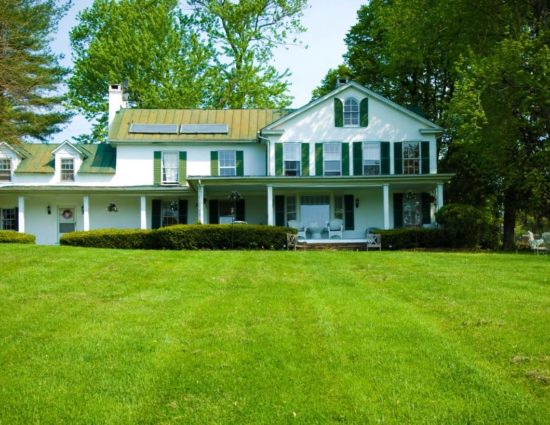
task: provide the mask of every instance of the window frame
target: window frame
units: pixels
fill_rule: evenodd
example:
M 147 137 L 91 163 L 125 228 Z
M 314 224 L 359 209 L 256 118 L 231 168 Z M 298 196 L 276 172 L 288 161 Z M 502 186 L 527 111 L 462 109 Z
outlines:
M 367 176 L 381 175 L 381 168 L 382 164 L 381 157 L 381 142 L 363 142 L 361 147 L 362 151 L 362 162 L 361 167 L 362 175 Z M 368 146 L 378 146 L 378 159 L 376 160 L 366 159 L 365 151 Z M 378 173 L 368 173 L 365 171 L 365 167 L 375 167 L 378 166 Z M 367 161 L 373 161 L 378 164 L 366 164 Z
M 343 104 L 343 113 L 342 111 L 343 117 L 343 127 L 359 127 L 360 123 L 360 104 L 358 100 L 352 96 L 348 96 L 350 97 L 345 98 Z M 347 105 L 349 101 L 350 105 Z
M 60 158 L 60 180 L 66 182 L 70 182 L 68 181 L 74 182 L 75 180 L 75 159 L 71 157 L 72 158 Z M 66 165 L 70 162 L 71 166 L 69 169 Z
M 402 160 L 403 174 L 412 175 L 417 175 L 421 174 L 421 143 L 418 141 L 414 141 L 410 142 L 403 142 L 402 149 Z M 412 145 L 416 145 L 417 156 L 413 157 L 406 157 L 406 153 L 410 152 L 410 149 L 406 149 Z
M 301 144 L 296 142 L 288 142 L 283 144 L 283 176 L 301 176 Z M 293 163 L 297 167 L 294 169 L 287 168 L 287 163 Z M 287 159 L 287 156 L 291 156 L 290 153 L 293 153 L 297 159 Z M 290 152 L 290 148 L 294 149 L 294 152 Z
M 17 224 L 17 216 L 18 212 L 16 207 L 11 208 L 0 208 L 0 230 L 13 230 L 18 231 Z M 6 216 L 11 213 L 14 215 L 11 218 Z M 6 223 L 12 223 L 12 226 L 7 226 Z
M 179 152 L 175 151 L 163 151 L 161 154 L 161 184 L 166 185 L 171 185 L 178 184 L 180 176 L 179 175 Z M 172 154 L 175 158 L 175 166 L 169 167 L 165 167 L 165 156 L 172 156 Z M 165 170 L 170 170 L 175 171 L 175 181 L 166 180 L 166 175 Z M 161 220 L 162 222 L 162 215 Z
M 218 176 L 225 177 L 233 177 L 237 176 L 237 150 L 218 150 Z M 226 155 L 228 154 L 232 154 L 233 165 L 228 166 L 226 165 L 222 165 L 222 156 Z M 223 170 L 232 170 L 232 173 L 224 174 Z M 227 160 L 227 158 L 224 159 Z
M 170 199 L 162 200 L 161 199 L 160 218 L 160 227 L 165 227 L 167 226 L 179 224 L 179 204 L 178 200 Z M 173 222 L 167 222 L 169 218 Z
M 328 142 L 323 144 L 323 176 L 343 176 L 342 169 L 342 143 L 338 142 Z M 327 159 L 327 154 L 329 154 L 326 148 L 330 146 L 338 146 L 338 160 L 332 159 Z M 339 162 L 339 168 L 338 172 L 334 171 L 328 171 L 327 162 Z M 330 154 L 335 154 L 334 152 L 330 152 Z
M 422 199 L 420 194 L 416 193 L 409 193 L 403 196 L 402 207 L 402 213 L 403 227 L 422 227 Z
M 2 157 L 1 159 L 0 157 L 0 181 L 11 181 L 12 179 L 12 162 L 11 158 L 6 158 Z M 7 168 L 6 169 L 3 165 L 7 164 Z

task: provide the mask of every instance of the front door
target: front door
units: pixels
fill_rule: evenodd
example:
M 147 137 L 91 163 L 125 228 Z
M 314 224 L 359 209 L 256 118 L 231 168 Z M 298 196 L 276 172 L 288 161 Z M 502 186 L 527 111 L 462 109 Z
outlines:
M 76 221 L 75 208 L 68 207 L 59 208 L 58 217 L 58 233 L 60 238 L 64 233 L 72 232 L 76 230 Z

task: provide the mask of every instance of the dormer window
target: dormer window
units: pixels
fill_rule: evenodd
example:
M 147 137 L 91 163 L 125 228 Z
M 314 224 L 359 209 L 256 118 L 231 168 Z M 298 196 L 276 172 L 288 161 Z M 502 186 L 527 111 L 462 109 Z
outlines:
M 61 158 L 61 181 L 74 181 L 74 159 L 72 158 Z
M 352 97 L 348 97 L 344 102 L 343 116 L 344 120 L 344 126 L 359 126 L 359 104 L 357 100 Z
M 7 158 L 4 158 L 0 159 L 0 181 L 11 181 L 11 159 Z

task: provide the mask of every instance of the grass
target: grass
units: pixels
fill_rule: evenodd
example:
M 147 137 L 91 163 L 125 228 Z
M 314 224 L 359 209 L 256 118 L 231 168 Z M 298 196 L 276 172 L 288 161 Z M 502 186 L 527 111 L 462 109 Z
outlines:
M 351 423 L 362 424 L 544 424 L 550 416 L 550 260 L 549 256 L 489 254 L 390 252 L 161 252 L 103 250 L 57 247 L 0 245 L 0 424 L 66 423 L 75 424 L 161 423 L 208 424 L 294 423 L 299 424 Z

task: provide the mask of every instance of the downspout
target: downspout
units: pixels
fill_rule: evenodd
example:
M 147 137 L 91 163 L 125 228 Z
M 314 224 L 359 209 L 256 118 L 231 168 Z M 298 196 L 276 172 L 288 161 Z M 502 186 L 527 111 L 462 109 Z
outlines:
M 270 143 L 271 143 L 270 139 L 265 137 L 261 135 L 261 130 L 259 130 L 257 135 L 259 140 L 259 143 L 262 143 L 262 138 L 266 143 L 267 148 L 266 151 L 266 170 L 265 175 L 269 177 L 270 163 Z

